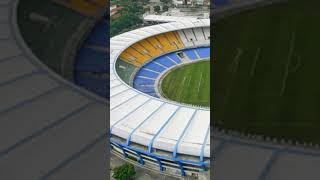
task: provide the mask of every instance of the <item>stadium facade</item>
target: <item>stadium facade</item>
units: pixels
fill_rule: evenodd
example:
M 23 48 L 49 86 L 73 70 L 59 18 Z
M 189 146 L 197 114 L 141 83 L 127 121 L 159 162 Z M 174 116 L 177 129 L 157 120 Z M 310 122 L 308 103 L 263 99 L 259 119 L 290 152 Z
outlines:
M 134 159 L 135 162 L 156 170 L 171 174 L 177 174 L 183 176 L 202 176 L 210 167 L 210 110 L 207 108 L 184 105 L 164 99 L 158 96 L 155 91 L 156 81 L 160 74 L 171 68 L 180 64 L 199 60 L 210 57 L 210 52 L 208 47 L 210 46 L 210 22 L 207 18 L 202 20 L 172 22 L 145 27 L 121 34 L 112 38 L 110 44 L 110 108 L 111 112 L 110 129 L 110 140 L 113 153 L 122 158 Z M 178 56 L 179 52 L 186 56 Z

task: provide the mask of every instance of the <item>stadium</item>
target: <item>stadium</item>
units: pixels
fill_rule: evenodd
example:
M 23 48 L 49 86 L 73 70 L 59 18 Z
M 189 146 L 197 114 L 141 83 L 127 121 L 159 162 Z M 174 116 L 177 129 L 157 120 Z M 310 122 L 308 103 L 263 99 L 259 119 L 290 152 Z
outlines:
M 170 22 L 136 29 L 110 38 L 110 108 L 111 112 L 110 129 L 110 140 L 112 148 L 112 152 L 122 158 L 132 159 L 137 163 L 142 164 L 146 167 L 174 175 L 200 177 L 205 176 L 203 172 L 210 168 L 210 111 L 208 102 L 202 105 L 194 101 L 185 103 L 182 96 L 178 99 L 165 97 L 161 91 L 171 90 L 160 84 L 166 84 L 175 85 L 169 79 L 169 83 L 165 82 L 167 77 L 171 74 L 182 68 L 208 62 L 210 58 L 210 20 L 201 20 Z M 210 72 L 206 75 L 200 75 L 203 67 L 193 73 L 188 80 L 181 80 L 182 84 L 187 81 L 191 81 L 189 85 L 181 86 L 185 88 L 189 88 L 204 89 L 211 87 L 207 84 Z M 204 86 L 195 86 L 192 81 L 200 82 Z M 194 80 L 190 78 L 198 74 Z M 184 93 L 182 88 L 180 94 Z M 179 80 L 174 82 L 179 84 Z

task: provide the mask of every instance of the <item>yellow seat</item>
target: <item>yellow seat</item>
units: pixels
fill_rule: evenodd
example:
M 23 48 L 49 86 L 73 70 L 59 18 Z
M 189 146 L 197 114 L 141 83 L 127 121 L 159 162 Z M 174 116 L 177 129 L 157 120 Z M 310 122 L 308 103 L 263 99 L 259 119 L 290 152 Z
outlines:
M 179 34 L 176 32 L 169 32 L 161 34 L 151 37 L 147 38 L 136 43 L 132 45 L 123 52 L 120 56 L 120 58 L 136 66 L 140 67 L 145 63 L 152 59 L 153 58 L 165 53 L 173 51 L 184 48 L 185 47 L 183 43 L 180 38 Z
M 152 45 L 154 47 L 158 50 L 163 53 L 164 52 L 163 45 L 154 37 L 149 37 L 148 40 Z
M 168 52 L 174 50 L 174 49 L 170 44 L 169 42 L 163 34 L 162 34 L 155 36 L 156 40 L 157 38 L 158 40 L 161 44 L 163 46 L 162 50 L 163 48 L 164 52 Z
M 142 46 L 140 44 L 136 43 L 131 46 L 132 47 L 141 53 L 141 54 L 146 55 L 150 57 L 151 57 L 150 52 Z
M 168 38 L 171 43 L 175 45 L 176 45 L 176 47 L 180 49 L 184 48 L 184 46 L 177 38 L 173 32 L 169 32 L 165 34 Z
M 178 32 L 177 31 L 173 31 L 175 32 L 171 32 L 174 34 L 178 41 L 180 45 L 180 47 L 181 45 L 183 49 L 185 46 L 183 43 L 183 42 L 180 37 Z
M 147 56 L 145 56 L 141 54 L 137 51 L 135 50 L 131 47 L 130 47 L 125 51 L 138 59 L 137 60 L 137 61 L 143 63 L 149 59 L 149 57 Z
M 155 48 L 148 40 L 149 39 L 144 39 L 146 40 L 142 40 L 140 43 L 143 47 L 147 49 L 152 57 L 158 56 L 158 55 L 162 53 L 159 49 Z
M 138 62 L 137 61 L 136 57 L 134 57 L 126 52 L 125 51 L 121 53 L 120 58 L 128 62 L 129 63 L 134 64 L 132 65 L 139 66 L 140 68 L 141 64 Z

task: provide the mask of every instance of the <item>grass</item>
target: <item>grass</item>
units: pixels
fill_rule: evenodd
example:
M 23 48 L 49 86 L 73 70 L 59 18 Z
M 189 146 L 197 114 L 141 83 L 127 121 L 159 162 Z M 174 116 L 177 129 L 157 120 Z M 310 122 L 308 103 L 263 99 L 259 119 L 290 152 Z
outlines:
M 164 96 L 174 101 L 189 104 L 210 107 L 210 61 L 202 61 L 182 66 L 175 69 L 167 74 L 162 81 L 161 86 L 162 92 Z
M 302 1 L 292 0 L 290 1 L 248 11 L 228 17 L 217 22 L 214 29 L 215 38 L 214 43 L 214 61 L 213 72 L 214 84 L 213 88 L 214 96 L 213 108 L 215 109 L 213 126 L 253 133 L 302 141 L 320 143 L 320 85 L 319 81 L 320 73 L 319 47 L 320 41 L 320 13 L 318 9 L 320 1 Z

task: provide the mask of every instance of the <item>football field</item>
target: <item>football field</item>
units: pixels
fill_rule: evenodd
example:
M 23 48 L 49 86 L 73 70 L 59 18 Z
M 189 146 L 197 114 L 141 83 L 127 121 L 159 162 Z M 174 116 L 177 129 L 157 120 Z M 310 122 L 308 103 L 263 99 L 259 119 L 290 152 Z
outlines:
M 161 85 L 162 93 L 165 97 L 174 101 L 189 104 L 202 106 L 209 107 L 210 105 L 210 61 L 203 61 L 199 62 L 193 63 L 181 66 L 167 73 L 163 79 Z
M 281 138 L 297 140 L 304 142 L 313 142 L 320 143 L 320 15 L 320 1 L 302 1 L 293 0 L 240 13 L 223 19 L 216 23 L 211 33 L 215 34 L 213 51 L 215 55 L 213 69 L 213 90 L 214 126 L 246 132 L 271 136 Z

